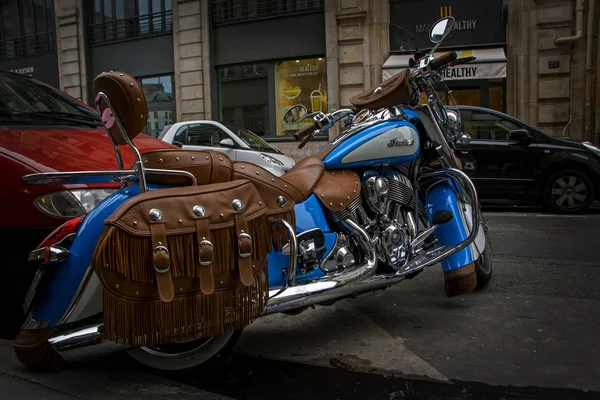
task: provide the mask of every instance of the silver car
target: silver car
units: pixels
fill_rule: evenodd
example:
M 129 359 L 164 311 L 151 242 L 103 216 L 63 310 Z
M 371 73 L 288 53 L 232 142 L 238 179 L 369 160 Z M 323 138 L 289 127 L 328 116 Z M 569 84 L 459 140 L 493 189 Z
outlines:
M 157 138 L 161 140 L 185 149 L 196 150 L 214 150 L 227 154 L 232 161 L 244 161 L 258 165 L 266 169 L 275 175 L 279 177 L 295 165 L 295 161 L 281 152 L 247 129 L 220 122 L 208 120 L 197 120 L 181 122 L 165 126 Z

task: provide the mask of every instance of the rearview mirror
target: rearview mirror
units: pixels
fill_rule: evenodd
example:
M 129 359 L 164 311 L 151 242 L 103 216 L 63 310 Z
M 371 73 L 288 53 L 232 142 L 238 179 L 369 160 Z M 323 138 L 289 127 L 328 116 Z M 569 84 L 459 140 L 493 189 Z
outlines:
M 523 145 L 528 145 L 532 143 L 533 141 L 533 137 L 529 131 L 525 129 L 518 129 L 509 132 L 509 140 L 518 142 L 519 143 Z
M 223 138 L 220 142 L 220 146 L 225 147 L 233 148 L 235 145 L 232 139 L 228 138 L 224 139 Z
M 436 44 L 441 42 L 450 34 L 454 27 L 455 21 L 454 17 L 446 17 L 441 19 L 434 23 L 430 31 L 430 35 L 429 35 L 431 42 L 436 43 Z
M 282 118 L 282 122 L 286 124 L 295 124 L 301 122 L 307 115 L 307 108 L 303 105 L 295 105 L 286 111 Z

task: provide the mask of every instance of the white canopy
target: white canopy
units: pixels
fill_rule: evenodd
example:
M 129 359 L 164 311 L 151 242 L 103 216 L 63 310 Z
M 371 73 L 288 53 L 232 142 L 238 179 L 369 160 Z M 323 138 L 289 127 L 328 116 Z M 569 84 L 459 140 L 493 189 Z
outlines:
M 476 60 L 466 64 L 454 66 L 439 72 L 447 80 L 486 79 L 506 78 L 506 56 L 503 48 L 492 48 L 489 49 L 460 50 L 456 52 L 459 58 L 474 56 Z M 393 55 L 389 57 L 382 67 L 382 73 L 384 81 L 395 75 L 401 70 L 409 67 L 409 59 L 413 56 L 408 54 L 406 55 Z M 448 51 L 433 53 L 436 58 L 449 52 Z

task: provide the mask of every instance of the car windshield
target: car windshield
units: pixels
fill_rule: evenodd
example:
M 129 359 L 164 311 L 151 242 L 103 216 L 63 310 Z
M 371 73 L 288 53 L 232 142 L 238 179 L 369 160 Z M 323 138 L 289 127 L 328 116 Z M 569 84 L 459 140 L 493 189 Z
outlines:
M 273 147 L 266 142 L 258 136 L 249 130 L 229 123 L 221 123 L 239 137 L 250 149 L 281 154 L 279 150 Z
M 83 104 L 42 82 L 29 78 L 10 73 L 0 72 L 0 122 L 5 123 L 32 124 L 60 124 L 92 126 L 101 126 L 100 118 L 96 112 Z

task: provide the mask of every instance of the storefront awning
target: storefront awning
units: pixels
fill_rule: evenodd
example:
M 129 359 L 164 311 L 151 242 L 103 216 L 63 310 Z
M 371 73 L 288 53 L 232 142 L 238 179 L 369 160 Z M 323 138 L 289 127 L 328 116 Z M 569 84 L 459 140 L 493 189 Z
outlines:
M 462 50 L 456 51 L 458 58 L 474 56 L 477 59 L 467 64 L 459 65 L 440 71 L 441 75 L 447 80 L 484 79 L 506 78 L 506 56 L 503 48 L 493 48 L 491 49 Z M 413 55 L 393 55 L 389 57 L 382 67 L 382 75 L 384 81 L 395 75 L 401 70 L 409 67 L 409 60 Z M 436 58 L 447 53 L 447 51 L 433 53 Z

